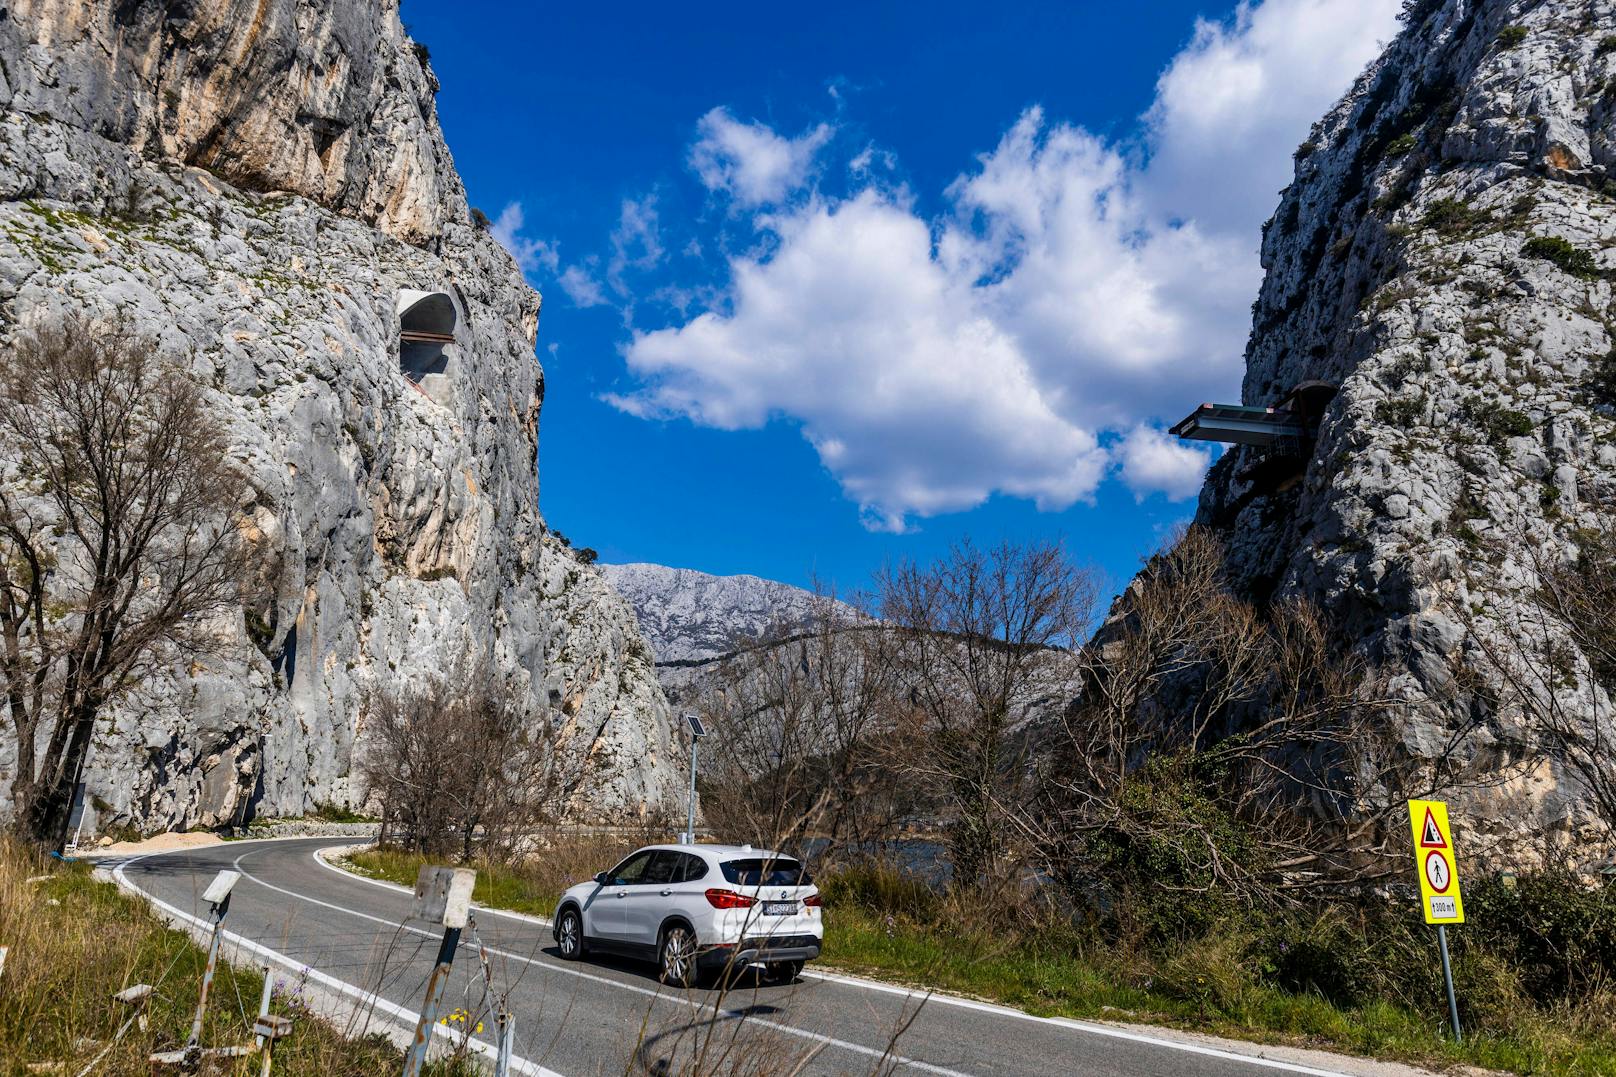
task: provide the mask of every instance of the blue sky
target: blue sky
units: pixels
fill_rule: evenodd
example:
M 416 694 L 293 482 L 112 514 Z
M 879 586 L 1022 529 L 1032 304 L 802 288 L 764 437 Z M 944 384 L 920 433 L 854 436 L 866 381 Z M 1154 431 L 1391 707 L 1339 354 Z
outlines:
M 548 385 L 540 432 L 540 506 L 552 525 L 611 562 L 632 560 L 857 588 L 885 558 L 932 558 L 954 540 L 1064 536 L 1074 554 L 1120 583 L 1169 529 L 1190 515 L 1207 455 L 1164 437 L 1162 429 L 1204 399 L 1237 398 L 1260 228 L 1290 174 L 1290 151 L 1395 31 L 1396 0 L 1273 0 L 1237 7 L 1213 3 L 751 5 L 532 5 L 406 0 L 402 14 L 442 80 L 439 114 L 469 193 L 544 296 L 538 343 Z

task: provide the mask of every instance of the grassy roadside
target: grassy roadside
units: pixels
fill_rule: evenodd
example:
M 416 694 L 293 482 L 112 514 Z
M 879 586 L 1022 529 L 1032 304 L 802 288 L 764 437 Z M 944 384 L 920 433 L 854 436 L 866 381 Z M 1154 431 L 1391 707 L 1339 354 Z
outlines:
M 105 1051 L 93 1073 L 145 1073 L 149 1053 L 182 1047 L 188 1034 L 206 955 L 185 933 L 168 928 L 142 901 L 92 878 L 90 865 L 46 860 L 0 836 L 0 945 L 10 948 L 0 980 L 0 1075 L 80 1071 Z M 276 1048 L 276 1073 L 350 1077 L 398 1071 L 403 1054 L 378 1034 L 351 1040 L 298 1005 L 301 986 L 290 981 L 278 992 L 273 1011 L 293 1018 L 293 1033 Z M 262 973 L 221 964 L 213 984 L 203 1042 L 208 1045 L 252 1043 L 251 1026 L 262 987 Z M 113 1041 L 128 1012 L 110 996 L 139 982 L 154 986 L 146 1031 L 133 1024 L 119 1041 Z M 261 1060 L 255 1056 L 202 1072 L 256 1074 Z M 433 1071 L 441 1077 L 470 1070 L 439 1062 Z
M 1443 1067 L 1463 1063 L 1525 1074 L 1616 1074 L 1616 1027 L 1609 996 L 1543 1010 L 1523 998 L 1488 1013 L 1487 1027 L 1469 1030 L 1463 1047 L 1445 1038 L 1438 998 L 1424 1009 L 1404 999 L 1377 999 L 1358 1005 L 1336 1005 L 1317 992 L 1289 991 L 1265 982 L 1249 956 L 1252 949 L 1238 931 L 1190 943 L 1168 956 L 1123 952 L 1056 929 L 1031 932 L 993 924 L 948 907 L 905 901 L 902 887 L 883 887 L 853 873 L 821 879 L 827 902 L 825 965 L 870 977 L 1011 1005 L 1037 1014 L 1164 1025 L 1238 1039 L 1303 1046 Z M 561 891 L 634 846 L 618 841 L 612 848 L 557 845 L 528 864 L 512 867 L 479 863 L 476 903 L 548 917 Z M 424 858 L 392 849 L 362 851 L 351 856 L 351 866 L 370 876 L 411 886 Z

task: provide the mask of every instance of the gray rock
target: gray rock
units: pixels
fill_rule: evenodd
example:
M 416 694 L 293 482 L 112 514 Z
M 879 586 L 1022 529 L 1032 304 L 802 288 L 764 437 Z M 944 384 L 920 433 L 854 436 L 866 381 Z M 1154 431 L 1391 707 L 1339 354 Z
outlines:
M 1303 380 L 1339 385 L 1301 482 L 1259 487 L 1244 473 L 1255 452 L 1241 447 L 1226 454 L 1210 472 L 1196 518 L 1225 538 L 1230 576 L 1249 595 L 1316 599 L 1415 703 L 1399 733 L 1405 747 L 1487 837 L 1487 851 L 1504 861 L 1531 861 L 1559 836 L 1611 838 L 1577 776 L 1542 748 L 1516 708 L 1489 714 L 1489 699 L 1508 695 L 1449 613 L 1458 602 L 1471 611 L 1484 638 L 1506 651 L 1532 653 L 1538 582 L 1531 565 L 1498 551 L 1512 544 L 1565 558 L 1616 491 L 1616 422 L 1583 391 L 1587 372 L 1616 345 L 1609 279 L 1585 279 L 1521 250 L 1531 236 L 1558 236 L 1610 269 L 1616 236 L 1616 111 L 1609 91 L 1616 59 L 1600 42 L 1616 33 L 1616 6 L 1611 0 L 1449 1 L 1416 4 L 1403 32 L 1314 130 L 1263 239 L 1264 278 L 1247 350 L 1243 402 L 1272 406 Z M 1610 715 L 1605 690 L 1579 660 L 1563 697 L 1573 713 Z M 1524 41 L 1505 48 L 1497 34 L 1512 23 L 1526 28 Z M 1388 153 L 1388 144 L 1407 133 L 1415 142 L 1409 153 Z M 1452 744 L 1455 770 L 1438 770 L 1438 757 Z
M 257 567 L 238 608 L 218 617 L 224 652 L 159 676 L 116 710 L 94 743 L 88 780 L 101 817 L 149 829 L 244 822 L 249 816 L 298 815 L 320 802 L 359 806 L 367 795 L 353 780 L 359 700 L 369 687 L 407 688 L 467 646 L 489 654 L 522 685 L 532 718 L 556 730 L 573 814 L 599 820 L 643 816 L 681 798 L 684 780 L 665 701 L 629 606 L 549 533 L 537 510 L 537 425 L 544 380 L 533 351 L 540 303 L 504 249 L 472 222 L 432 105 L 436 82 L 399 25 L 396 3 L 207 0 L 183 6 L 101 2 L 12 5 L 0 30 L 0 325 L 34 325 L 69 307 L 124 316 L 188 366 L 210 391 L 252 493 L 240 516 Z M 445 371 L 414 384 L 401 372 L 398 296 L 405 289 L 448 292 L 459 316 Z M 9 785 L 15 749 L 0 736 L 0 784 Z
M 642 630 L 659 665 L 708 660 L 732 652 L 738 644 L 755 639 L 772 628 L 791 628 L 809 621 L 817 598 L 813 592 L 751 575 L 716 576 L 698 571 L 645 563 L 599 565 L 603 577 L 634 606 Z

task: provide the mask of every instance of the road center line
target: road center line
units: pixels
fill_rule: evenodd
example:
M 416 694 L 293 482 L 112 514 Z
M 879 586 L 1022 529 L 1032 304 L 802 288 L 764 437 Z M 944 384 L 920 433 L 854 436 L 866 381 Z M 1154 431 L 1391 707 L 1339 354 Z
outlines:
M 1009 1007 L 943 994 L 929 994 L 912 988 L 833 973 L 804 970 L 804 977 L 854 988 L 899 996 L 905 999 L 986 1013 L 1016 1020 L 1046 1024 L 1078 1032 L 1268 1069 L 1317 1077 L 1349 1077 L 1343 1072 L 1181 1041 L 1070 1018 L 1040 1016 Z M 752 1023 L 872 1057 L 884 1057 L 896 1063 L 952 1077 L 965 1076 L 912 1059 L 886 1055 L 871 1048 L 753 1016 L 745 1018 Z M 668 1002 L 680 1001 L 677 997 L 579 970 L 552 961 L 491 949 L 493 953 L 556 972 Z M 241 868 L 239 856 L 234 865 L 259 885 L 294 898 L 430 938 L 437 937 L 404 924 L 317 900 L 270 884 Z M 384 880 L 368 878 L 335 866 L 319 855 L 331 846 L 315 850 L 313 857 L 322 867 L 348 879 L 386 888 L 402 894 L 412 893 L 406 888 Z M 480 909 L 476 911 L 544 925 L 551 923 L 541 918 L 507 910 Z M 249 839 L 267 841 L 290 839 Z
M 807 1039 L 875 1059 L 945 1077 L 972 1077 L 967 1074 L 901 1055 L 748 1014 L 742 1010 L 719 1010 L 714 1015 L 736 1019 L 785 1034 Z M 489 946 L 489 953 L 588 981 L 631 992 L 663 1002 L 684 1005 L 700 1012 L 707 1009 L 663 992 L 625 983 L 546 960 Z M 248 870 L 241 861 L 259 850 L 252 850 L 232 860 L 233 868 L 257 885 L 298 900 L 429 938 L 437 936 L 404 923 L 358 912 L 268 883 Z
M 858 989 L 896 995 L 909 1000 L 921 1000 L 927 1005 L 941 1005 L 992 1014 L 1013 1019 L 1050 1025 L 1098 1036 L 1145 1044 L 1198 1055 L 1217 1058 L 1314 1077 L 1346 1077 L 1342 1072 L 1185 1042 L 1071 1018 L 1043 1016 L 1010 1007 L 943 994 L 929 993 L 906 987 L 867 979 L 805 969 L 802 976 Z M 389 881 L 362 876 L 327 861 L 322 854 L 341 845 L 314 850 L 313 858 L 324 868 L 339 875 L 406 894 L 413 893 L 410 889 Z M 506 910 L 487 909 L 483 911 L 549 926 L 552 920 Z

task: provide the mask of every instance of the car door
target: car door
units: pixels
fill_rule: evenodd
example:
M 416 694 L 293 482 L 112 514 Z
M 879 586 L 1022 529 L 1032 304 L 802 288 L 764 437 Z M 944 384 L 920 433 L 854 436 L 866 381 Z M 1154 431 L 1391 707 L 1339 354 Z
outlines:
M 626 906 L 629 893 L 639 882 L 652 858 L 653 850 L 643 850 L 633 854 L 607 873 L 607 879 L 586 909 L 586 932 L 588 936 L 619 943 L 630 942 Z
M 682 854 L 671 850 L 656 850 L 652 854 L 650 861 L 637 883 L 627 887 L 627 895 L 623 902 L 626 918 L 626 941 L 648 947 L 656 946 L 661 925 L 672 905 L 671 898 L 673 885 L 683 876 Z

